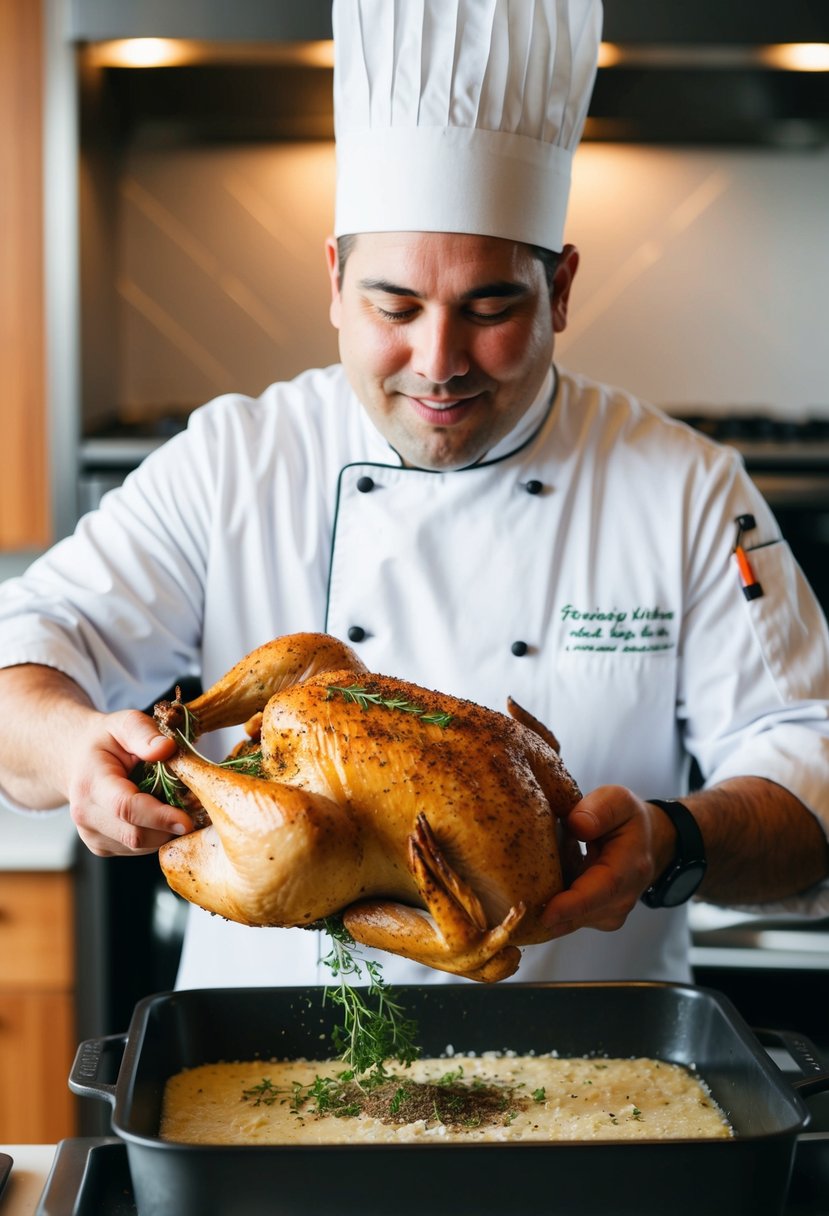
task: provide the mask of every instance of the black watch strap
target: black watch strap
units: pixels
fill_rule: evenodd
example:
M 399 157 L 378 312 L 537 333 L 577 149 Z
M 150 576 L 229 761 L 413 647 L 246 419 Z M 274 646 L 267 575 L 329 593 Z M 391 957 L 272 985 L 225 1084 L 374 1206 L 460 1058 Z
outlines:
M 703 838 L 694 816 L 684 804 L 675 800 L 648 799 L 649 803 L 662 809 L 672 821 L 677 833 L 676 853 L 674 859 L 660 876 L 640 897 L 645 905 L 652 908 L 673 907 L 681 905 L 693 896 L 703 880 L 707 865 Z

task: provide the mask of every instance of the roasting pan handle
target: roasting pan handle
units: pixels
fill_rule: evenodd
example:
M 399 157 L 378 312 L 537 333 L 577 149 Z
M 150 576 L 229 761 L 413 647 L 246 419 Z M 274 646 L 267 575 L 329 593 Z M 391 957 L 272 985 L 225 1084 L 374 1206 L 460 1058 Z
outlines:
M 104 1057 L 119 1049 L 122 1058 L 128 1035 L 121 1033 L 83 1041 L 79 1045 L 70 1071 L 68 1083 L 71 1091 L 79 1095 L 97 1097 L 109 1101 L 114 1107 L 116 1092 L 115 1084 L 99 1080 L 99 1074 Z
M 790 1082 L 793 1088 L 803 1097 L 829 1090 L 829 1070 L 815 1044 L 806 1036 L 798 1032 L 764 1028 L 753 1028 L 753 1032 L 763 1046 L 782 1046 L 788 1053 L 804 1075 Z

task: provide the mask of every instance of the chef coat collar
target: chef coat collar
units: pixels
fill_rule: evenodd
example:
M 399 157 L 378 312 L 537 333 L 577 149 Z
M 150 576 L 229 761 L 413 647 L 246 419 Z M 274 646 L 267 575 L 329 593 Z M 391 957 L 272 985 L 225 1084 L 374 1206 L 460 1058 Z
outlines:
M 555 367 L 551 366 L 533 403 L 519 420 L 513 429 L 485 454 L 484 458 L 467 468 L 480 468 L 503 460 L 515 454 L 529 443 L 542 427 L 552 408 L 558 388 L 558 377 Z M 403 461 L 400 455 L 384 438 L 361 405 L 361 411 L 367 427 L 370 449 L 377 452 L 376 456 L 370 451 L 368 459 L 379 463 L 403 467 Z M 462 469 L 450 471 L 466 471 Z

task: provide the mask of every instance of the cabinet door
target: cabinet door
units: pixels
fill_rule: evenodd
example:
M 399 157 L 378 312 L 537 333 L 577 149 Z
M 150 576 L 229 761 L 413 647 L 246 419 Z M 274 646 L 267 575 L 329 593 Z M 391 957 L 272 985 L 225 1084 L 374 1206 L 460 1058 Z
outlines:
M 73 986 L 73 912 L 72 875 L 67 872 L 0 872 L 0 990 L 11 988 L 20 989 L 69 991 Z
M 47 460 L 43 266 L 42 93 L 43 41 L 41 0 L 0 0 L 0 234 L 0 367 L 2 371 L 2 442 L 0 446 L 0 551 L 45 547 L 51 539 Z
M 76 1099 L 68 1089 L 67 1080 L 75 1048 L 74 1039 L 72 997 L 69 993 L 18 992 L 0 988 L 0 1143 L 51 1143 L 76 1134 Z
M 0 1143 L 48 1143 L 76 1134 L 76 1100 L 68 1089 L 67 1080 L 75 1048 L 73 988 L 73 878 L 69 872 L 0 872 Z

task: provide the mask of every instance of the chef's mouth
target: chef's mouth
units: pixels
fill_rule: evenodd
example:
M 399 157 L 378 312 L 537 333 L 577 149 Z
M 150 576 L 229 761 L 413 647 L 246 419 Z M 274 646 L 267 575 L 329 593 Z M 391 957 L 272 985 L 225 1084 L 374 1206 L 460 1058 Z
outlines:
M 403 394 L 418 416 L 431 425 L 443 427 L 450 427 L 462 422 L 481 401 L 484 393 L 480 392 L 470 395 L 447 399 L 419 397 L 407 394 Z

